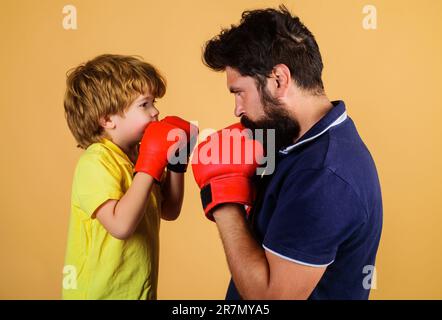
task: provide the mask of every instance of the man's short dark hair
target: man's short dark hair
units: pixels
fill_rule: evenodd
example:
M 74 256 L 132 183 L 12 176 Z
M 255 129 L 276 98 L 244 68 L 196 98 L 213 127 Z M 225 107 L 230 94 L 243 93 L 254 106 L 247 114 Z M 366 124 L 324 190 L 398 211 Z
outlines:
M 299 88 L 316 93 L 323 93 L 323 84 L 321 76 L 323 68 L 323 64 L 319 48 L 313 35 L 297 16 L 293 16 L 285 6 L 281 5 L 278 10 L 270 8 L 243 12 L 240 24 L 236 26 L 232 25 L 230 29 L 223 29 L 221 33 L 207 42 L 204 49 L 203 60 L 206 65 L 215 71 L 224 71 L 226 67 L 231 67 L 239 71 L 241 75 L 254 77 L 261 92 L 267 82 L 267 78 L 277 64 L 285 64 L 290 70 L 292 78 Z

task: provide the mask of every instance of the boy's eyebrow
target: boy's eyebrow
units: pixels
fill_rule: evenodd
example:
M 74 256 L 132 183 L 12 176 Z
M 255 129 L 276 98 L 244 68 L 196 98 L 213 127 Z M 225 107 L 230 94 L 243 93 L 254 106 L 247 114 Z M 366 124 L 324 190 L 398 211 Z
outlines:
M 142 96 L 136 101 L 139 102 L 146 100 L 152 99 L 154 98 L 150 95 L 146 96 Z

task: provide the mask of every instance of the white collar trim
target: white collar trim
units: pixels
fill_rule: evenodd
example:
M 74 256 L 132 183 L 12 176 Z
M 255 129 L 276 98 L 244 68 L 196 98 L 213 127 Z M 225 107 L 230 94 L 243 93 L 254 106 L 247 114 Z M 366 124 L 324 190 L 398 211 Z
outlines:
M 298 147 L 303 144 L 315 139 L 322 135 L 326 132 L 331 128 L 336 126 L 340 124 L 346 120 L 348 116 L 346 111 L 344 111 L 344 113 L 340 116 L 332 123 L 326 128 L 321 132 L 312 137 L 309 138 L 301 141 L 285 148 L 285 149 L 279 151 L 280 153 L 285 154 L 285 155 L 289 153 L 294 149 Z

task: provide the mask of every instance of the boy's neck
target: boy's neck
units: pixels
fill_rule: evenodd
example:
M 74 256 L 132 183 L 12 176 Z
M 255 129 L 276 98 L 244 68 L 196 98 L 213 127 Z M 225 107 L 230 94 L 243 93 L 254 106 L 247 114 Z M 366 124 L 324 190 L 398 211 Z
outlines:
M 134 165 L 136 161 L 138 154 L 137 144 L 132 145 L 128 146 L 121 146 L 117 144 L 128 157 Z
M 118 141 L 118 139 L 112 138 L 109 139 L 120 148 L 128 157 L 132 162 L 134 165 L 136 161 L 138 156 L 138 143 L 132 144 L 125 143 L 122 141 Z
M 138 151 L 137 144 L 135 144 L 130 150 L 126 151 L 124 151 L 129 158 L 133 164 L 135 164 L 138 156 Z

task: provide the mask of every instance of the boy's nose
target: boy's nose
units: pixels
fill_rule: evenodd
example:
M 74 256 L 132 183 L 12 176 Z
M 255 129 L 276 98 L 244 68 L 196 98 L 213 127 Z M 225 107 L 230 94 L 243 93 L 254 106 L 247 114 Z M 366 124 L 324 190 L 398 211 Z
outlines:
M 158 117 L 159 113 L 159 110 L 155 107 L 152 108 L 151 117 L 155 118 Z

